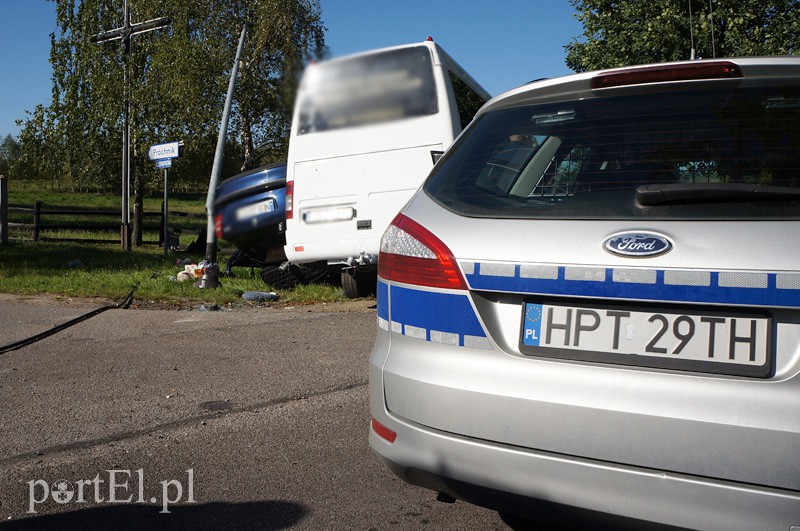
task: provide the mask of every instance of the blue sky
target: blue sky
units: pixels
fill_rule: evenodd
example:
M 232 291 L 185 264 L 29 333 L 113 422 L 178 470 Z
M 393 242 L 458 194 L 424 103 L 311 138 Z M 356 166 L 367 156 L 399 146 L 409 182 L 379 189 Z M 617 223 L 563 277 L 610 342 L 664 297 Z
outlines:
M 538 78 L 570 74 L 565 64 L 564 45 L 580 35 L 582 29 L 573 15 L 574 11 L 567 0 L 508 0 L 497 2 L 466 0 L 320 0 L 326 32 L 326 42 L 333 57 L 376 48 L 421 41 L 431 36 L 493 95 Z M 55 29 L 55 3 L 42 0 L 0 0 L 4 15 L 0 19 L 0 70 L 5 74 L 0 86 L 0 138 L 20 132 L 15 123 L 38 104 L 48 104 L 51 96 L 51 72 L 49 64 L 50 35 Z

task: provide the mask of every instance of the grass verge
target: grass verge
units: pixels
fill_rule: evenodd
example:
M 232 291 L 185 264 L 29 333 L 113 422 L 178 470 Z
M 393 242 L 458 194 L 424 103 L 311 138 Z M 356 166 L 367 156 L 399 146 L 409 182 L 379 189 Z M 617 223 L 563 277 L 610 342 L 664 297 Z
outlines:
M 189 258 L 197 262 L 203 258 L 172 254 L 165 258 L 162 250 L 151 248 L 139 248 L 130 252 L 124 252 L 116 246 L 41 242 L 14 242 L 0 247 L 0 293 L 37 294 L 46 293 L 71 297 L 100 297 L 117 301 L 122 300 L 135 285 L 134 303 L 157 303 L 177 307 L 215 304 L 221 306 L 242 303 L 241 296 L 243 292 L 273 290 L 263 283 L 256 268 L 233 268 L 236 278 L 220 276 L 221 287 L 217 289 L 196 289 L 191 282 L 178 282 L 173 279 L 184 267 L 175 264 L 176 258 Z M 281 303 L 304 304 L 343 300 L 340 287 L 316 284 L 279 291 Z M 225 257 L 220 260 L 220 269 L 224 271 Z

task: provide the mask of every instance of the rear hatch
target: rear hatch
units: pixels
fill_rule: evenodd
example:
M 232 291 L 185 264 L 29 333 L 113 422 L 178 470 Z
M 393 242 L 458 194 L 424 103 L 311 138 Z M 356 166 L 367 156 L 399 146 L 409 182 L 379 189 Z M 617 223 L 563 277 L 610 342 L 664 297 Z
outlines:
M 383 367 L 387 409 L 420 425 L 485 441 L 626 465 L 800 491 L 800 478 L 794 465 L 800 452 L 800 277 L 797 246 L 800 221 L 800 93 L 797 78 L 765 81 L 746 77 L 711 87 L 688 83 L 618 94 L 587 91 L 579 99 L 536 106 L 519 104 L 485 114 L 449 153 L 403 214 L 432 232 L 450 249 L 466 280 L 468 299 L 480 325 L 481 348 L 448 348 L 432 338 L 422 342 L 407 334 L 392 334 L 392 352 Z M 390 321 L 395 322 L 403 287 L 391 287 Z
M 442 151 L 442 143 L 399 149 L 389 149 L 374 153 L 366 153 L 328 159 L 297 162 L 294 168 L 295 223 L 291 237 L 294 244 L 304 249 L 297 256 L 298 260 L 343 259 L 365 255 L 377 256 L 380 237 L 394 216 L 412 196 L 432 167 L 431 151 Z

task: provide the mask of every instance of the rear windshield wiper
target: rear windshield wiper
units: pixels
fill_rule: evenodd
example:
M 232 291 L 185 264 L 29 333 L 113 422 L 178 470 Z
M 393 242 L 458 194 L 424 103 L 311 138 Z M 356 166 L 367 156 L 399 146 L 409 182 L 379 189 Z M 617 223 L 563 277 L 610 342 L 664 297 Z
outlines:
M 639 205 L 648 206 L 672 204 L 733 202 L 745 202 L 765 200 L 800 200 L 800 189 L 776 186 L 735 183 L 673 183 L 671 184 L 655 184 L 639 186 L 636 190 L 636 200 Z

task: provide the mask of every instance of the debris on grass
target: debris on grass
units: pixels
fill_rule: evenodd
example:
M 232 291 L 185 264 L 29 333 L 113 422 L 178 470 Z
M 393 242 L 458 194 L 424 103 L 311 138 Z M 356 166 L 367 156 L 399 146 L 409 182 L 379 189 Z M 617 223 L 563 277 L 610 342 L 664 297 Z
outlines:
M 257 302 L 269 302 L 278 300 L 279 296 L 276 292 L 253 291 L 249 291 L 242 294 L 242 299 L 246 301 Z

